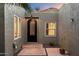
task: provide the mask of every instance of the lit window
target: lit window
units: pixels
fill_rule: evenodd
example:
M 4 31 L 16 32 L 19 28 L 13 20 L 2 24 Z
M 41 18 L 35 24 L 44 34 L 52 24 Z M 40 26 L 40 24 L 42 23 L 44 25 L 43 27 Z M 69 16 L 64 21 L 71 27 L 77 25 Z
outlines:
M 47 36 L 51 36 L 56 37 L 56 23 L 47 23 L 46 26 L 46 34 Z
M 14 39 L 19 38 L 21 35 L 21 22 L 19 17 L 14 16 Z
M 16 39 L 17 35 L 17 18 L 18 17 L 14 16 L 14 36 Z
M 21 22 L 19 17 L 18 22 L 18 36 L 21 36 Z

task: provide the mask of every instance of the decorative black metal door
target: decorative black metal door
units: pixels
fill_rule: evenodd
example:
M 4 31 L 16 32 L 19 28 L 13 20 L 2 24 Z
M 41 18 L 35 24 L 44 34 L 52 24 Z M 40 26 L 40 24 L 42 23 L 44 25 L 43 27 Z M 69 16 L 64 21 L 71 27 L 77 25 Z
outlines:
M 37 21 L 34 19 L 30 19 L 29 21 L 28 19 L 27 26 L 27 36 L 28 42 L 37 42 Z

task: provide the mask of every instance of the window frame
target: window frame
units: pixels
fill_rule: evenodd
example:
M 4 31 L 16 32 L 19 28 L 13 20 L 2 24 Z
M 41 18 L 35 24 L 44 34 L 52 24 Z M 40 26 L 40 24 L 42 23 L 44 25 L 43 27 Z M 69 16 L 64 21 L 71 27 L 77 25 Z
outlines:
M 57 37 L 57 28 L 56 26 L 56 29 L 51 29 L 55 31 L 55 35 L 54 36 L 52 35 L 47 35 L 46 30 L 47 32 L 47 24 L 50 23 L 57 23 L 55 22 L 45 22 L 45 34 L 44 32 L 46 38 L 47 37 Z M 57 24 L 55 25 L 57 26 Z

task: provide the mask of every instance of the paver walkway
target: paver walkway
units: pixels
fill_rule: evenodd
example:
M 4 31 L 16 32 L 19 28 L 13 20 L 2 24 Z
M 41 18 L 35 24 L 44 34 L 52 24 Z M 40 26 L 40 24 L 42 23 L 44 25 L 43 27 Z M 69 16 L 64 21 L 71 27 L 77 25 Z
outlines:
M 59 52 L 59 48 L 45 48 L 44 49 L 43 44 L 37 43 L 27 43 L 26 45 L 25 43 L 22 47 L 22 49 L 18 54 L 18 56 L 47 56 L 45 55 L 52 56 L 62 56 Z

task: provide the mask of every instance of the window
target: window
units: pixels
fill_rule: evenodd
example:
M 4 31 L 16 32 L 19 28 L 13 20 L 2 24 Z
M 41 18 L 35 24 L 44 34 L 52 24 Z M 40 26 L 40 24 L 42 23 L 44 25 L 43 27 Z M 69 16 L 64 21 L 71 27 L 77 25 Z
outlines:
M 19 17 L 14 16 L 14 39 L 16 39 L 20 37 L 21 37 L 21 21 Z
M 46 36 L 49 36 L 56 37 L 56 23 L 47 23 L 46 26 Z
M 14 16 L 14 36 L 16 39 L 17 35 L 17 18 L 18 17 Z

